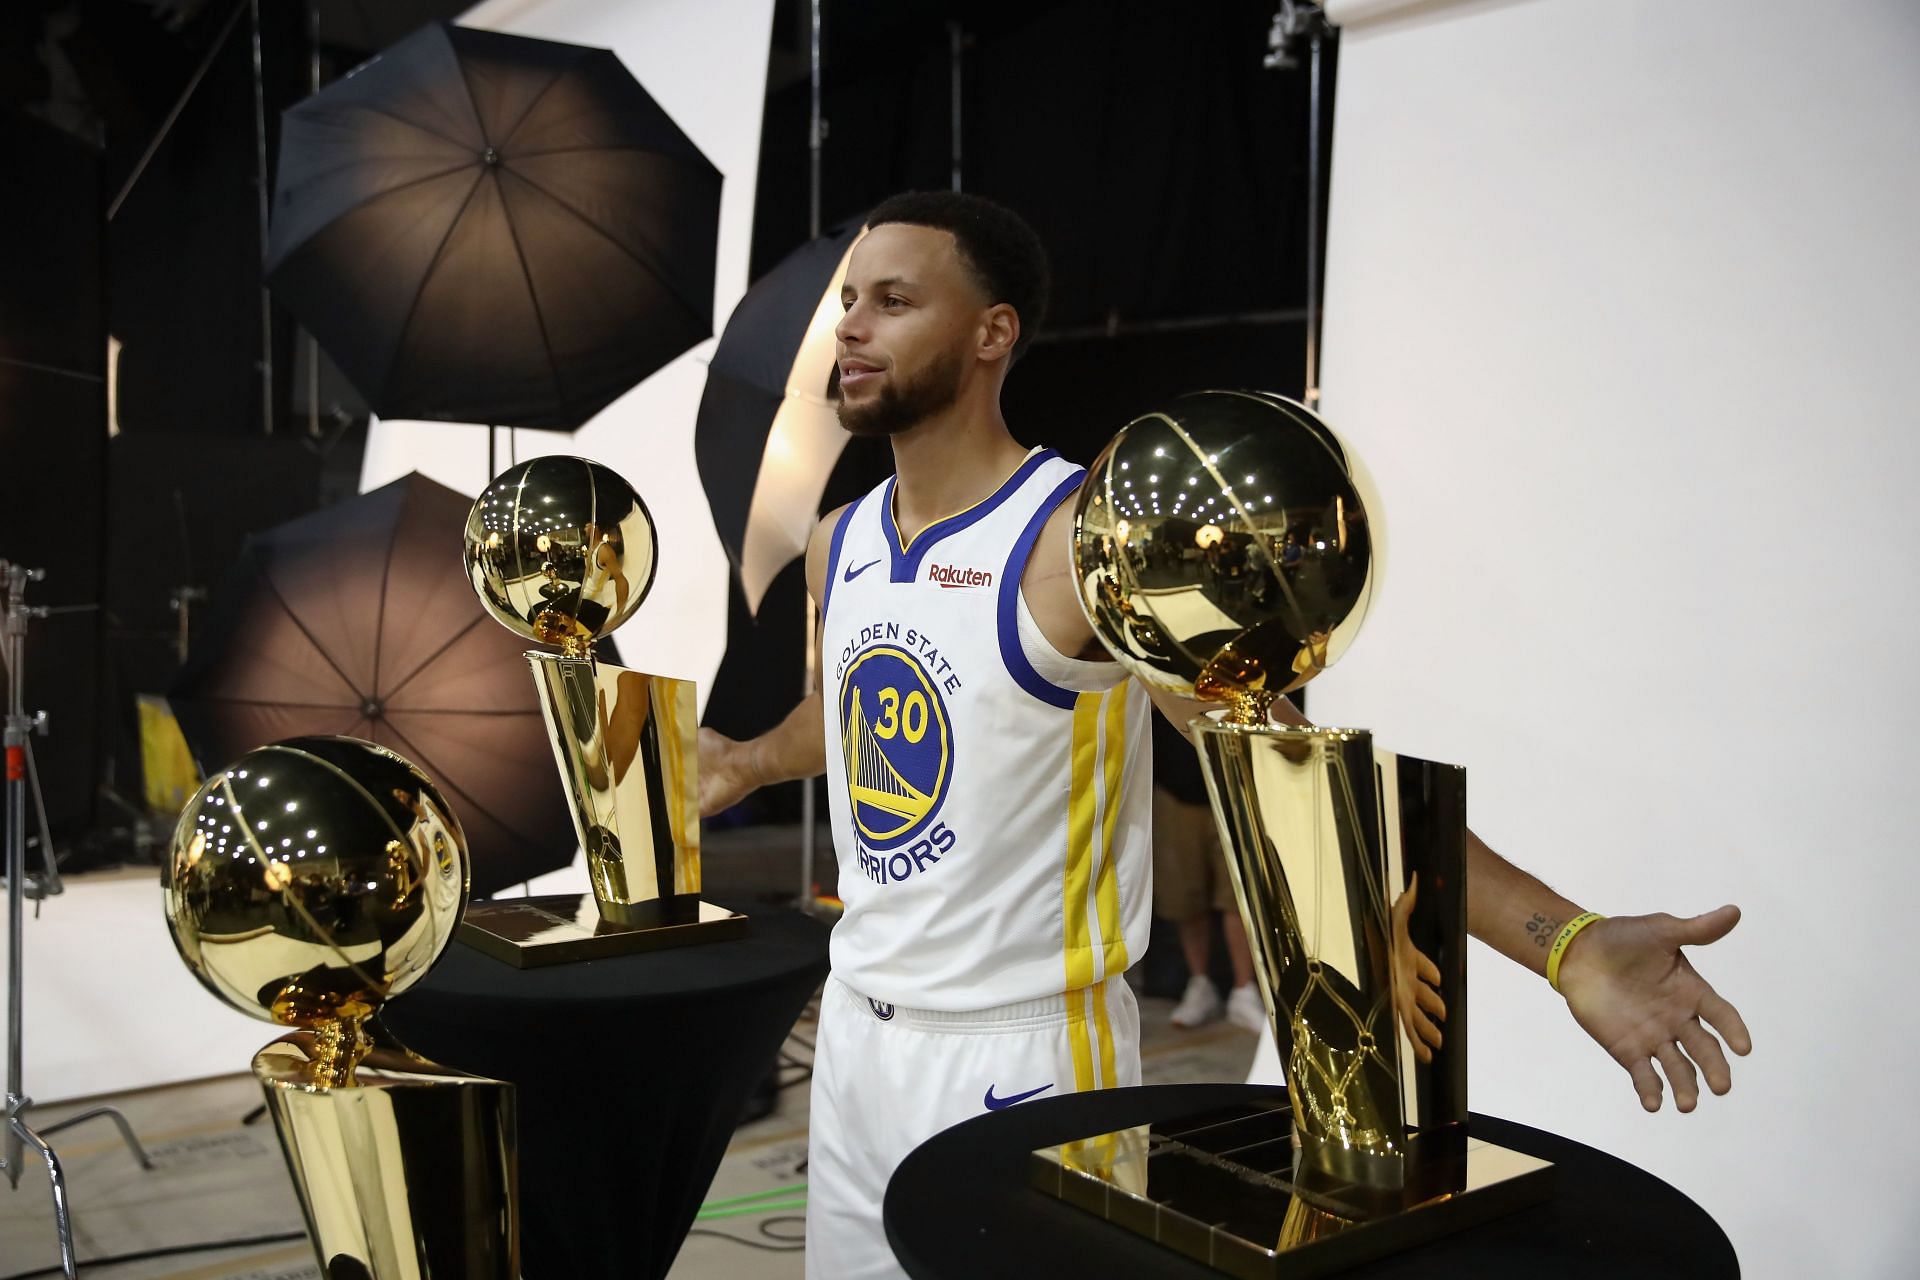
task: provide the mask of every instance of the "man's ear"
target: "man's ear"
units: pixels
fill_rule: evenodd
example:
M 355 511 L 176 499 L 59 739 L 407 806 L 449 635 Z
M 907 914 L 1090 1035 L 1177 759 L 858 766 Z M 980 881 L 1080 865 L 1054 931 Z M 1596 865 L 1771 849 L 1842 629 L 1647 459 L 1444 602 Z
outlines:
M 1020 336 L 1020 322 L 1017 312 L 1009 303 L 998 303 L 990 307 L 984 314 L 980 330 L 980 340 L 977 354 L 982 360 L 993 361 L 1009 357 Z

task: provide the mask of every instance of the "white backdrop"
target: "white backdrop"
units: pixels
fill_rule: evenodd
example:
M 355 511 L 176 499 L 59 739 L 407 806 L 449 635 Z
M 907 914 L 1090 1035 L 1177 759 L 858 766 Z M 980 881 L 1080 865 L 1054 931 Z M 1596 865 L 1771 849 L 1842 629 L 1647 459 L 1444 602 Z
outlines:
M 1907 0 L 1804 5 L 1729 0 L 1568 0 L 1480 3 L 1333 2 L 1342 30 L 1330 213 L 1323 406 L 1379 479 L 1392 552 L 1375 614 L 1342 666 L 1313 686 L 1315 718 L 1373 726 L 1388 746 L 1468 765 L 1473 824 L 1491 843 L 1594 910 L 1690 913 L 1737 900 L 1745 922 L 1697 962 L 1745 1012 L 1757 1048 L 1735 1064 L 1735 1091 L 1687 1116 L 1642 1114 L 1626 1076 L 1580 1033 L 1544 983 L 1476 947 L 1471 995 L 1473 1106 L 1584 1139 L 1666 1177 L 1715 1214 L 1753 1277 L 1916 1275 L 1914 1090 L 1917 856 L 1920 844 L 1902 807 L 1916 753 L 1915 547 L 1920 545 L 1920 422 L 1907 381 L 1920 318 L 1920 8 Z
M 464 13 L 459 24 L 612 49 L 724 176 L 714 299 L 716 331 L 748 285 L 749 251 L 773 0 L 489 0 Z M 700 485 L 693 448 L 694 422 L 714 341 L 710 339 L 639 384 L 574 434 L 517 431 L 516 457 L 555 453 L 589 456 L 617 470 L 638 489 L 657 523 L 661 550 L 654 585 L 645 605 L 615 636 L 624 663 L 635 668 L 698 681 L 702 707 L 725 646 L 729 568 Z M 480 427 L 392 420 L 372 425 L 360 483 L 364 492 L 415 470 L 470 495 L 486 484 L 487 433 Z M 507 466 L 507 432 L 496 434 L 497 466 Z

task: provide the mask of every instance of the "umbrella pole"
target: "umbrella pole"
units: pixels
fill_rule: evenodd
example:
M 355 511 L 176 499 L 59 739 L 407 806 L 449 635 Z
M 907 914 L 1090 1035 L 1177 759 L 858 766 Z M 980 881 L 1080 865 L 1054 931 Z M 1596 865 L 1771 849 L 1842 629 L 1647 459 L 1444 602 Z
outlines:
M 266 108 L 265 104 L 262 37 L 259 0 L 251 0 L 251 57 L 255 122 L 256 164 L 256 196 L 260 260 L 264 262 L 268 251 L 270 194 L 269 187 Z M 261 359 L 260 364 L 263 435 L 274 435 L 274 385 L 272 299 L 263 274 L 259 290 L 261 334 Z
M 800 903 L 803 909 L 810 908 L 814 898 L 816 846 L 816 789 L 814 779 L 810 777 L 802 780 L 803 787 L 801 813 L 802 834 Z M 803 698 L 812 695 L 818 680 L 819 654 L 818 650 L 819 618 L 817 606 L 809 593 L 806 612 L 807 635 Z
M 816 239 L 821 235 L 822 176 L 822 151 L 825 132 L 821 106 L 822 66 L 821 52 L 822 0 L 810 0 L 811 24 L 810 52 L 809 207 L 809 239 Z
M 1307 327 L 1307 343 L 1303 402 L 1310 408 L 1318 410 L 1320 397 L 1319 378 L 1319 349 L 1321 322 L 1321 272 L 1324 250 L 1321 222 L 1322 112 L 1322 31 L 1316 23 L 1310 42 L 1308 180 Z
M 318 440 L 322 434 L 319 423 L 319 346 L 316 338 L 303 328 L 307 353 L 307 368 L 308 430 L 310 439 Z M 318 0 L 307 0 L 307 32 L 309 39 L 309 95 L 317 93 L 321 86 L 320 27 Z
M 822 59 L 821 52 L 822 0 L 810 0 L 811 28 L 810 48 L 809 213 L 809 237 L 816 240 L 821 234 L 821 188 L 823 129 L 821 110 Z M 816 844 L 816 791 L 812 777 L 803 780 L 801 815 L 801 873 L 798 900 L 803 910 L 810 909 L 814 899 Z M 812 695 L 818 682 L 818 633 L 820 622 L 816 603 L 809 593 L 805 621 L 805 663 L 802 698 Z
M 952 192 L 962 191 L 962 109 L 964 30 L 960 21 L 952 20 L 947 23 L 949 39 L 950 103 L 950 181 Z

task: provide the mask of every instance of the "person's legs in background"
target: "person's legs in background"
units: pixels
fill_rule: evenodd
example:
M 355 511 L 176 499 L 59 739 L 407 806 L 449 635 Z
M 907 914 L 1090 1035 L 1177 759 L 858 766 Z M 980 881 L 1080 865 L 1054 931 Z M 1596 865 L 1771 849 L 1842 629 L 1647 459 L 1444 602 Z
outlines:
M 1187 985 L 1168 1020 L 1176 1027 L 1189 1030 L 1225 1016 L 1235 1024 L 1256 1032 L 1266 1027 L 1266 1010 L 1254 985 L 1250 950 L 1209 806 L 1182 801 L 1166 788 L 1156 786 L 1154 794 L 1154 904 L 1156 913 L 1175 923 L 1189 974 Z M 1233 990 L 1224 1000 L 1210 976 L 1214 912 L 1220 912 L 1223 937 L 1232 972 Z
M 1224 1009 L 1227 1019 L 1235 1025 L 1257 1033 L 1264 1032 L 1268 1025 L 1265 1005 L 1253 982 L 1254 974 L 1249 944 L 1226 866 L 1225 859 L 1209 814 L 1208 831 L 1209 854 L 1208 861 L 1213 883 L 1212 906 L 1221 913 L 1222 929 L 1234 984 L 1225 1002 Z
M 1155 913 L 1176 924 L 1189 975 L 1186 987 L 1169 1020 L 1176 1028 L 1191 1029 L 1221 1017 L 1226 1005 L 1208 975 L 1212 939 L 1212 923 L 1208 889 L 1212 871 L 1205 842 L 1212 834 L 1213 818 L 1205 806 L 1183 802 L 1162 786 L 1155 786 L 1153 804 L 1153 896 Z

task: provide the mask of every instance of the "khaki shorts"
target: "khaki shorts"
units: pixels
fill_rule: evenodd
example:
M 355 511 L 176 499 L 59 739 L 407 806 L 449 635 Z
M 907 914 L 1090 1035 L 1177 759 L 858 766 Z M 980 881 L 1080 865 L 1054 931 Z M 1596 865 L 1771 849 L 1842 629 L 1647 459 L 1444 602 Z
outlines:
M 1162 787 L 1153 788 L 1153 901 L 1155 914 L 1175 922 L 1193 917 L 1210 908 L 1232 913 L 1238 910 L 1210 805 L 1181 802 Z

